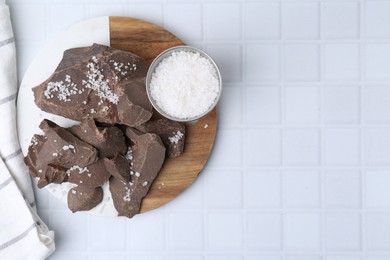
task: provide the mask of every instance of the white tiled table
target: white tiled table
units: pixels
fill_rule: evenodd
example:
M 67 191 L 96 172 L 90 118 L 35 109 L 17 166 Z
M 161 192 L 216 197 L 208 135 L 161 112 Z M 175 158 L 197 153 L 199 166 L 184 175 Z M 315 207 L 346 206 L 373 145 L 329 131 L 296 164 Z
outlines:
M 390 0 L 328 0 L 210 1 L 192 0 L 188 1 L 62 0 L 10 0 L 15 27 L 20 73 L 21 77 L 35 54 L 48 39 L 71 24 L 97 15 L 127 15 L 146 19 L 163 26 L 175 33 L 189 44 L 205 49 L 215 58 L 221 69 L 224 80 L 224 90 L 220 105 L 220 125 L 214 151 L 208 165 L 194 185 L 175 201 L 159 209 L 130 220 L 101 218 L 82 213 L 72 214 L 61 204 L 44 191 L 36 191 L 39 209 L 47 224 L 57 232 L 57 250 L 51 259 L 155 259 L 300 260 L 390 260 Z

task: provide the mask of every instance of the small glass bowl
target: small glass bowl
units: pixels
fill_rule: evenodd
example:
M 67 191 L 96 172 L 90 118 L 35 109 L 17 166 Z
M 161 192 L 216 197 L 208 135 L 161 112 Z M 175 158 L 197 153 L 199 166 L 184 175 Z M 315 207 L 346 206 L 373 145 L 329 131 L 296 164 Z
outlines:
M 163 116 L 174 121 L 181 122 L 190 122 L 195 121 L 203 117 L 213 110 L 217 104 L 220 98 L 222 90 L 222 80 L 220 72 L 217 65 L 211 57 L 203 51 L 194 47 L 188 46 L 176 46 L 168 49 L 159 54 L 152 62 L 147 73 L 146 80 L 146 89 L 148 97 L 151 103 L 156 110 Z M 187 118 L 177 118 L 172 116 L 168 114 L 159 107 L 156 102 L 152 97 L 150 91 L 150 84 L 152 76 L 155 71 L 156 67 L 159 65 L 162 60 L 170 56 L 173 52 L 182 51 L 190 52 L 199 53 L 201 57 L 203 57 L 210 61 L 210 62 L 214 67 L 216 71 L 219 83 L 219 90 L 218 95 L 214 102 L 207 111 L 195 117 Z

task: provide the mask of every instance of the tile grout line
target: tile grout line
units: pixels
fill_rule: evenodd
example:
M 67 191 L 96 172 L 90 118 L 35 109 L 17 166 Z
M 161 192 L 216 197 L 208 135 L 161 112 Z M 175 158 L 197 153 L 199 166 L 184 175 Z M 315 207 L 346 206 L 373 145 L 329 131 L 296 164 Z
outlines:
M 284 63 L 285 56 L 284 49 L 284 45 L 285 41 L 283 33 L 283 4 L 280 0 L 278 3 L 279 13 L 279 36 L 279 41 L 278 45 L 279 51 L 279 76 L 280 102 L 280 133 L 279 131 L 280 139 L 280 164 L 281 170 L 278 171 L 280 181 L 280 185 L 279 189 L 280 197 L 279 207 L 281 211 L 280 217 L 281 235 L 280 248 L 281 246 L 282 259 L 287 259 L 286 250 L 285 229 L 286 209 L 285 194 L 284 190 L 285 182 L 285 167 L 284 148 L 285 120 L 286 122 L 285 109 L 286 109 L 285 102 L 285 96 Z
M 361 254 L 364 258 L 367 257 L 366 250 L 366 206 L 366 195 L 365 180 L 366 176 L 365 169 L 365 155 L 364 151 L 365 145 L 364 139 L 365 133 L 365 121 L 364 106 L 365 78 L 365 69 L 364 65 L 365 57 L 365 46 L 366 48 L 365 39 L 365 14 L 366 0 L 361 0 L 359 7 L 359 29 L 360 35 L 359 44 L 360 48 L 359 52 L 360 58 L 359 60 L 360 64 L 359 68 L 360 70 L 360 106 L 359 105 L 360 113 L 360 164 L 361 168 L 359 172 L 360 178 L 360 196 L 361 201 L 360 201 L 362 212 L 360 216 L 360 241 L 361 245 L 360 246 Z
M 241 135 L 241 147 L 242 151 L 241 164 L 241 203 L 241 222 L 242 231 L 241 250 L 246 258 L 248 254 L 247 238 L 248 240 L 248 215 L 246 211 L 246 207 L 245 200 L 246 202 L 245 189 L 247 180 L 247 176 L 248 172 L 246 166 L 245 160 L 247 151 L 246 143 L 247 137 L 246 131 L 247 119 L 247 98 L 246 79 L 244 74 L 246 70 L 246 65 L 243 61 L 244 55 L 245 57 L 244 50 L 246 54 L 245 38 L 244 17 L 246 10 L 246 4 L 242 1 L 239 3 L 240 7 L 240 39 L 241 69 L 241 78 L 242 98 L 241 96 L 242 101 L 241 108 L 242 114 Z
M 325 146 L 326 142 L 325 139 L 326 131 L 324 131 L 325 127 L 324 108 L 324 77 L 325 71 L 324 60 L 325 62 L 324 52 L 325 44 L 323 43 L 324 37 L 323 30 L 323 13 L 322 11 L 324 7 L 323 2 L 318 2 L 319 22 L 319 35 L 320 43 L 317 48 L 319 52 L 319 60 L 318 64 L 319 68 L 319 83 L 320 81 L 319 90 L 319 104 L 320 130 L 320 168 L 319 172 L 320 176 L 319 181 L 319 196 L 321 213 L 320 216 L 320 241 L 321 253 L 324 258 L 327 252 L 327 243 L 326 230 L 327 226 L 326 221 L 326 215 L 325 201 L 326 199 L 325 188 L 326 170 L 324 170 L 325 162 Z

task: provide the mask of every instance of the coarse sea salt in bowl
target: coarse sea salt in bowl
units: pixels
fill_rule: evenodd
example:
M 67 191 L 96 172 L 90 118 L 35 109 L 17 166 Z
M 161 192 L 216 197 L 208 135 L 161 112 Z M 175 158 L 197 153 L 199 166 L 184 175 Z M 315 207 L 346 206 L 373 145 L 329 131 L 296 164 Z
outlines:
M 168 49 L 159 54 L 154 60 L 149 68 L 146 79 L 146 88 L 149 99 L 155 109 L 166 118 L 176 121 L 183 122 L 189 122 L 198 120 L 210 112 L 217 104 L 221 95 L 222 87 L 222 79 L 218 67 L 211 57 L 203 51 L 193 47 L 187 46 L 177 46 Z

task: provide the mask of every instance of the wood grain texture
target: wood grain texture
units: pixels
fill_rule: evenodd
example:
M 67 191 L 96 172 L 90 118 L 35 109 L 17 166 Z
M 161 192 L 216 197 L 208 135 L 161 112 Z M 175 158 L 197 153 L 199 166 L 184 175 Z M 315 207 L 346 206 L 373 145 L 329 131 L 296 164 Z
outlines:
M 168 158 L 165 162 L 158 176 L 152 185 L 149 192 L 142 202 L 141 213 L 157 208 L 167 203 L 175 198 L 181 193 L 194 181 L 201 171 L 206 163 L 212 150 L 217 128 L 217 112 L 215 108 L 213 111 L 195 123 L 186 123 L 186 136 L 185 151 L 180 157 L 174 158 Z M 171 33 L 157 25 L 138 19 L 122 17 L 110 17 L 110 37 L 111 47 L 116 48 L 134 53 L 145 59 L 148 66 L 158 54 L 168 48 L 179 45 L 185 45 L 181 40 Z M 155 110 L 155 118 L 159 116 Z

